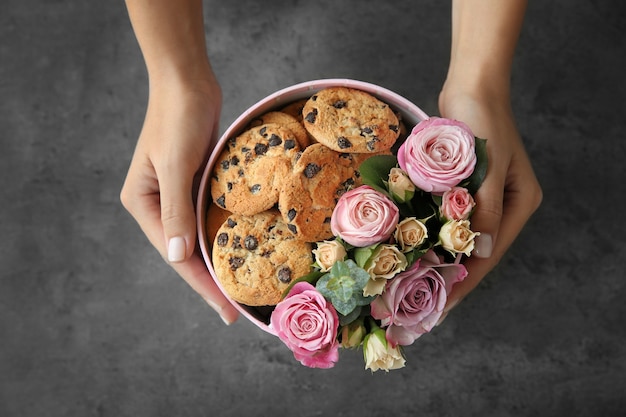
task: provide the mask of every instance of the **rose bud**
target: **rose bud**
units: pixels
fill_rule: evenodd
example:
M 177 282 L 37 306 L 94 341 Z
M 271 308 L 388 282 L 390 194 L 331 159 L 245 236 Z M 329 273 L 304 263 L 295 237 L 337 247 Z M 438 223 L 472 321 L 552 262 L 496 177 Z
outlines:
M 389 171 L 388 189 L 395 200 L 402 203 L 410 200 L 413 198 L 415 191 L 415 186 L 404 171 L 399 168 L 394 167 Z
M 403 252 L 408 252 L 418 247 L 425 242 L 428 237 L 428 230 L 425 224 L 413 217 L 410 217 L 403 220 L 396 226 L 396 230 L 394 233 L 394 237 Z
M 470 224 L 469 220 L 450 220 L 441 227 L 439 234 L 439 238 L 443 248 L 453 254 L 463 253 L 467 256 L 469 256 L 474 248 L 474 238 L 480 234 L 477 232 L 473 232 L 470 228 Z
M 336 240 L 326 241 L 317 243 L 317 248 L 312 251 L 315 257 L 315 261 L 320 268 L 321 272 L 328 272 L 337 261 L 341 261 L 345 259 L 347 255 L 345 248 L 340 242 Z

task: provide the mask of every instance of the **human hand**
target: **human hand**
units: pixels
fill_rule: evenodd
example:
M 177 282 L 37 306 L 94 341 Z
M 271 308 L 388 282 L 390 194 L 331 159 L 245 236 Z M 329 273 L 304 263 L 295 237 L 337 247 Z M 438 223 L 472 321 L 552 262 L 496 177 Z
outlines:
M 124 206 L 134 217 L 152 244 L 179 275 L 213 308 L 217 311 L 226 324 L 234 323 L 239 314 L 219 290 L 196 249 L 196 220 L 194 208 L 199 178 L 211 147 L 211 140 L 217 134 L 221 105 L 221 90 L 216 80 L 191 85 L 169 81 L 151 84 L 150 98 L 144 123 L 121 194 L 121 200 Z
M 481 187 L 475 195 L 476 208 L 471 220 L 473 230 L 481 233 L 476 241 L 473 255 L 464 262 L 468 270 L 468 277 L 463 281 L 456 284 L 450 294 L 444 311 L 445 315 L 476 287 L 486 274 L 495 267 L 518 235 L 532 214 L 540 205 L 542 198 L 542 192 L 517 129 L 507 96 L 497 97 L 491 96 L 487 97 L 457 92 L 450 88 L 444 88 L 440 96 L 439 103 L 441 116 L 466 122 L 476 136 L 487 140 L 488 166 L 487 174 Z

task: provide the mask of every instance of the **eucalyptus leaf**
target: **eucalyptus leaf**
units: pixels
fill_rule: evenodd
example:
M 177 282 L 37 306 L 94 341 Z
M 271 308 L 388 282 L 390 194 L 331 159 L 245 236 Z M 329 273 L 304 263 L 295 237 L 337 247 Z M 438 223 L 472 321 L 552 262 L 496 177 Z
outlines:
M 339 321 L 341 326 L 344 326 L 349 324 L 356 320 L 360 315 L 362 308 L 363 307 L 357 306 L 349 313 L 347 315 L 339 314 Z
M 323 276 L 317 281 L 316 288 L 325 298 L 329 299 L 337 311 L 341 314 L 345 316 L 349 315 L 358 305 L 366 305 L 372 300 L 363 296 L 363 290 L 369 279 L 369 274 L 361 268 L 352 260 L 348 260 L 344 262 L 336 262 L 331 269 L 330 273 Z

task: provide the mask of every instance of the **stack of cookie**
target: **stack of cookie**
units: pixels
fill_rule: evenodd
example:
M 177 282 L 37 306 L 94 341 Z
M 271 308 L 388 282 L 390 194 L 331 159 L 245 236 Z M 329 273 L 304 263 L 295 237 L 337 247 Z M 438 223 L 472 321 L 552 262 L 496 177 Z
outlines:
M 331 238 L 330 219 L 338 198 L 349 189 L 361 185 L 359 167 L 364 160 L 375 154 L 388 153 L 399 138 L 401 129 L 398 117 L 389 106 L 366 92 L 346 87 L 335 87 L 322 90 L 305 100 L 295 102 L 280 110 L 269 112 L 258 117 L 239 135 L 228 140 L 214 166 L 211 184 L 212 205 L 207 214 L 208 236 L 213 236 L 212 261 L 218 280 L 231 298 L 244 305 L 253 306 L 276 305 L 291 281 L 309 273 L 313 262 L 312 249 L 315 242 Z

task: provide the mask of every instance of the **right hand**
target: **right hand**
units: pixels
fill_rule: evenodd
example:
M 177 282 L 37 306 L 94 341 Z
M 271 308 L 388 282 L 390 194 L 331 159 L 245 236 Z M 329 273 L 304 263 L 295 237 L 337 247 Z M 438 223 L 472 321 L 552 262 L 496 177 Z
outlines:
M 146 118 L 121 193 L 121 200 L 124 206 L 136 220 L 151 243 L 179 275 L 213 308 L 217 311 L 226 324 L 232 324 L 238 317 L 238 312 L 217 287 L 196 247 L 196 233 L 195 198 L 199 178 L 212 146 L 211 142 L 217 134 L 222 100 L 220 87 L 214 78 L 208 82 L 197 82 L 193 85 L 181 82 L 152 83 Z

